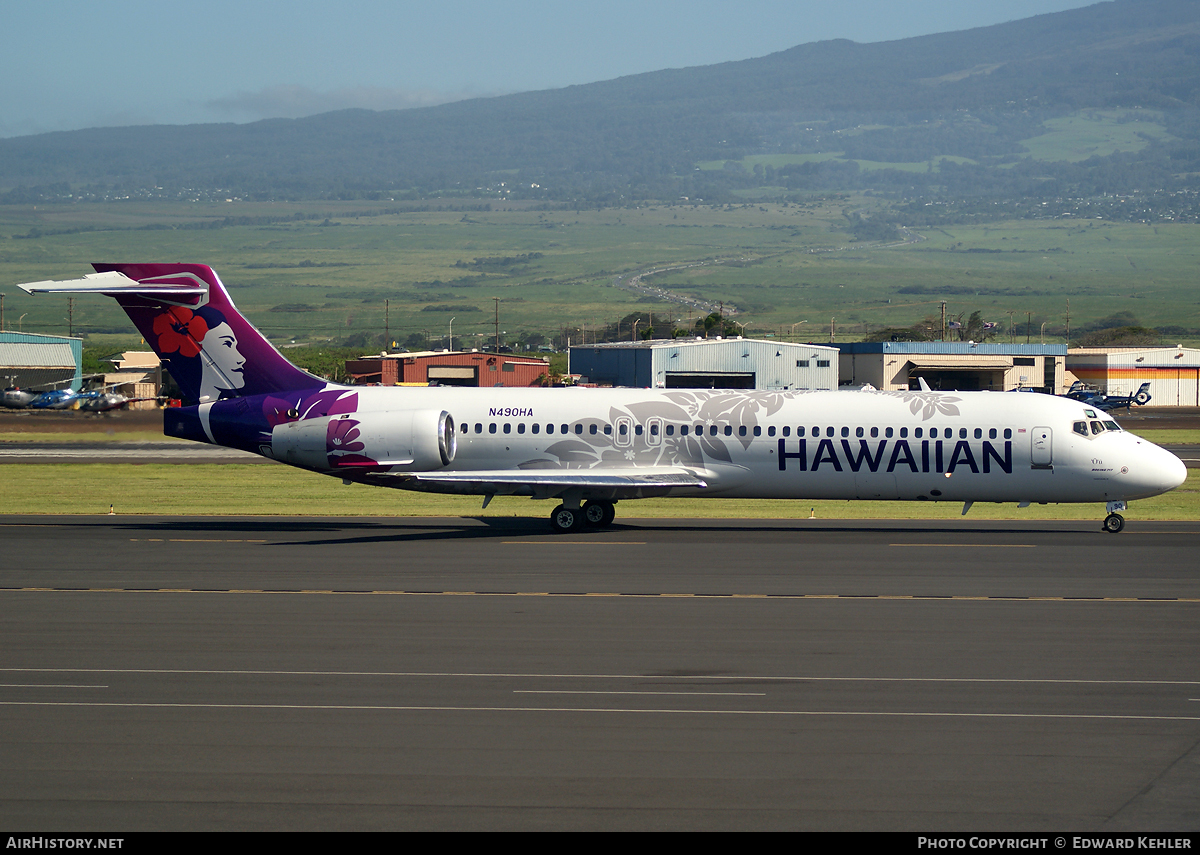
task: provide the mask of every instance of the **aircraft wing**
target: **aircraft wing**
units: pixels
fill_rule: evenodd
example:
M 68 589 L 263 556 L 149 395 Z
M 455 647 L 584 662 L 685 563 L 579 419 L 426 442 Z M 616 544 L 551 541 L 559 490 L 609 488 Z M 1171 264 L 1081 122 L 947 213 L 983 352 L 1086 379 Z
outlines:
M 387 474 L 371 477 L 373 482 L 417 491 L 477 495 L 527 495 L 543 498 L 560 496 L 572 490 L 580 490 L 586 497 L 611 499 L 636 498 L 665 495 L 677 488 L 705 489 L 709 483 L 698 474 L 681 468 L 643 468 L 624 469 L 559 469 L 493 470 Z

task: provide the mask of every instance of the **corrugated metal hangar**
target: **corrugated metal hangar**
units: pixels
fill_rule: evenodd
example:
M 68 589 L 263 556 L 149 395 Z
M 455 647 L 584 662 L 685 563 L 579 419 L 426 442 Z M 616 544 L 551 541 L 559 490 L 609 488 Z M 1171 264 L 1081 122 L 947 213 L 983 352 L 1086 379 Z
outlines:
M 826 346 L 740 338 L 721 339 L 673 339 L 597 344 L 572 347 L 569 352 L 569 371 L 594 384 L 642 388 L 736 388 L 770 390 L 829 390 L 837 388 L 837 348 Z
M 840 376 L 842 385 L 870 384 L 883 391 L 917 389 L 922 378 L 934 390 L 960 391 L 1032 389 L 1060 395 L 1064 389 L 1067 345 L 1017 344 L 989 344 L 966 342 L 857 342 L 838 345 L 840 352 Z
M 82 382 L 82 339 L 8 331 L 0 333 L 0 384 L 4 387 L 11 386 L 44 390 L 68 388 L 78 392 Z
M 1106 394 L 1121 395 L 1134 393 L 1143 382 L 1150 382 L 1151 406 L 1200 406 L 1200 349 L 1178 346 L 1167 348 L 1072 348 L 1067 355 L 1067 368 L 1076 377 L 1086 383 L 1094 385 Z

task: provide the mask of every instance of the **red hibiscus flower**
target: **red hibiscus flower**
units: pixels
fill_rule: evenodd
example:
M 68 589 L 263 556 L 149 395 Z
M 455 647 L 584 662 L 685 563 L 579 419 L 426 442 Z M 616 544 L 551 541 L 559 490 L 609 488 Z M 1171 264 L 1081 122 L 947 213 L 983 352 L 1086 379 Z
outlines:
M 174 307 L 155 318 L 153 325 L 154 334 L 158 337 L 158 348 L 161 354 L 177 353 L 186 357 L 196 357 L 200 351 L 200 343 L 208 332 L 207 322 L 201 317 L 194 314 L 192 310 L 182 307 Z

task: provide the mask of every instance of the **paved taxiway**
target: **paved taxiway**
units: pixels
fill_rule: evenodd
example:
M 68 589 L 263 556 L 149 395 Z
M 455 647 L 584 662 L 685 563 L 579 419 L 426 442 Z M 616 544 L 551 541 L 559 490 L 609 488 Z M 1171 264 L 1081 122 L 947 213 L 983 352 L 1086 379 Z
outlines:
M 1120 536 L 1102 534 L 1098 522 L 920 522 L 628 521 L 607 532 L 554 537 L 542 519 L 430 520 L 116 517 L 0 517 L 0 727 L 0 826 L 41 830 L 271 828 L 768 828 L 962 830 L 1195 830 L 1200 827 L 1200 523 L 1131 522 Z

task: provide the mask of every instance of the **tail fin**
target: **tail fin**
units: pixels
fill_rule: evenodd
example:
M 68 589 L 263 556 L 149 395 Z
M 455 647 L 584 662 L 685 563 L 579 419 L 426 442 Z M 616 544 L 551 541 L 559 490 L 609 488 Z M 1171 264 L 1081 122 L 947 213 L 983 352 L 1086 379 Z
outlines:
M 92 264 L 96 272 L 78 280 L 37 282 L 18 286 L 30 293 L 47 292 L 101 293 L 116 298 L 189 399 L 200 404 L 224 398 L 293 391 L 323 386 L 325 382 L 293 366 L 238 311 L 215 272 L 204 264 Z

